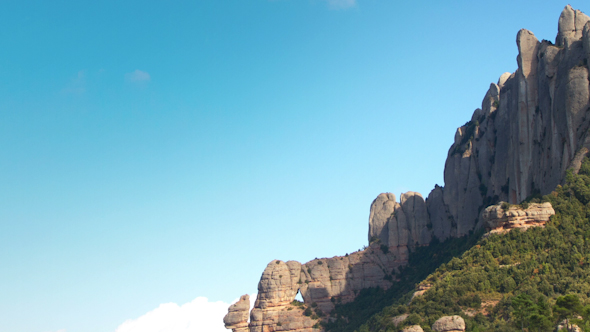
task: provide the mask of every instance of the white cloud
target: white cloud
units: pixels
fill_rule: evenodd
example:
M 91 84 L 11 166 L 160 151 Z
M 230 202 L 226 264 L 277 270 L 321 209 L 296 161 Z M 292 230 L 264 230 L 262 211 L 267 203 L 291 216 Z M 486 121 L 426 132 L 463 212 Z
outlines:
M 131 319 L 126 321 L 117 328 L 115 332 L 228 332 L 223 323 L 223 318 L 227 313 L 228 308 L 230 304 L 221 301 L 215 302 L 211 302 L 205 297 L 198 297 L 190 302 L 180 306 L 175 303 L 166 303 L 136 319 Z M 252 297 L 255 299 L 256 293 L 250 298 L 253 305 Z
M 126 73 L 125 76 L 125 80 L 129 82 L 149 82 L 151 79 L 150 74 L 146 72 L 136 69 L 136 70 L 130 73 Z
M 326 0 L 330 7 L 334 9 L 344 9 L 354 7 L 356 4 L 356 0 Z

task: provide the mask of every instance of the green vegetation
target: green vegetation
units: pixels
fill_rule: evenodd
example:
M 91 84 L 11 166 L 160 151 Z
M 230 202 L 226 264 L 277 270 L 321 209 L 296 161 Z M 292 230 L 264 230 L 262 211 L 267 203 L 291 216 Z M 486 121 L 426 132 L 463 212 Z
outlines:
M 411 254 L 409 265 L 394 275 L 399 279 L 389 290 L 369 289 L 362 290 L 356 300 L 350 303 L 337 305 L 332 315 L 337 321 L 325 324 L 326 331 L 362 332 L 375 331 L 400 331 L 405 325 L 420 324 L 426 332 L 436 320 L 445 315 L 460 315 L 465 319 L 467 331 L 552 331 L 561 321 L 566 320 L 567 325 L 575 324 L 590 332 L 590 161 L 585 159 L 578 175 L 567 172 L 566 184 L 540 199 L 536 197 L 533 201 L 551 201 L 556 213 L 544 228 L 532 228 L 526 231 L 514 230 L 504 234 L 493 234 L 478 241 L 480 233 L 461 239 L 452 239 L 423 248 L 418 248 Z M 410 301 L 417 283 L 431 288 L 422 295 Z M 399 327 L 394 327 L 391 318 L 404 313 L 410 314 Z
M 395 270 L 391 272 L 397 279 L 389 289 L 371 288 L 361 289 L 354 302 L 343 304 L 337 302 L 335 310 L 330 315 L 337 320 L 324 324 L 325 331 L 335 331 L 352 332 L 384 308 L 398 302 L 408 301 L 416 284 L 424 279 L 440 265 L 449 261 L 474 245 L 483 233 L 479 233 L 460 238 L 451 238 L 442 243 L 435 240 L 427 247 L 418 247 L 410 254 L 409 264 L 399 271 Z

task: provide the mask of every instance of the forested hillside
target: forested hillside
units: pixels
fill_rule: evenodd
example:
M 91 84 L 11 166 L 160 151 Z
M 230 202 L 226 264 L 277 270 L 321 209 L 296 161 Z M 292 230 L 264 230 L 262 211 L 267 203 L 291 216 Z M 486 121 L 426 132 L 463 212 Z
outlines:
M 328 331 L 401 331 L 404 326 L 419 324 L 426 332 L 438 318 L 447 315 L 460 315 L 465 319 L 467 331 L 553 331 L 559 323 L 568 318 L 585 331 L 590 330 L 590 160 L 585 159 L 578 174 L 568 171 L 565 185 L 559 186 L 548 196 L 530 198 L 522 203 L 545 201 L 551 202 L 556 212 L 545 228 L 537 227 L 524 231 L 517 229 L 504 234 L 494 234 L 477 240 L 481 233 L 475 234 L 418 250 L 410 257 L 410 264 L 400 275 L 401 283 L 386 292 L 374 289 L 368 290 L 351 303 L 336 306 L 335 313 L 338 320 L 325 326 Z M 444 262 L 410 290 L 403 288 L 428 271 L 426 270 L 440 260 Z M 396 327 L 392 318 L 407 313 L 407 318 Z M 410 300 L 415 289 L 429 289 L 422 295 Z M 369 318 L 370 310 L 380 310 Z M 462 253 L 463 248 L 476 244 Z M 428 260 L 427 254 L 432 255 L 433 260 Z M 459 255 L 449 260 L 454 253 Z

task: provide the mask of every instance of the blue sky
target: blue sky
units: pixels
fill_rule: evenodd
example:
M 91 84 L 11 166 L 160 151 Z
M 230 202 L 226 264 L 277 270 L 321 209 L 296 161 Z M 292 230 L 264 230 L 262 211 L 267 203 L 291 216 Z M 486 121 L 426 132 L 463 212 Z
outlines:
M 521 27 L 533 31 L 539 39 L 555 40 L 558 16 L 566 3 L 555 1 L 497 1 L 492 5 L 470 1 L 281 0 L 203 0 L 166 3 L 153 1 L 22 1 L 3 4 L 0 16 L 0 253 L 0 330 L 28 332 L 113 332 L 126 320 L 135 319 L 167 303 L 192 304 L 200 297 L 228 303 L 245 293 L 253 293 L 265 265 L 273 259 L 306 261 L 355 251 L 366 244 L 369 204 L 381 192 L 419 191 L 426 197 L 435 184 L 443 185 L 444 161 L 457 127 L 468 121 L 489 87 L 502 73 L 516 70 L 516 34 Z M 572 6 L 588 13 L 590 9 L 583 1 L 571 1 Z

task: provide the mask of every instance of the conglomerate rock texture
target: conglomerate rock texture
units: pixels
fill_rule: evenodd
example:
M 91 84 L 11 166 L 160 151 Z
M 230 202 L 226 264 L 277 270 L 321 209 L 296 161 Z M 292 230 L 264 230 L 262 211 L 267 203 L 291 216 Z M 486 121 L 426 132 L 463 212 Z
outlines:
M 226 328 L 231 329 L 235 332 L 245 332 L 250 331 L 248 324 L 248 317 L 250 310 L 250 304 L 249 295 L 242 295 L 239 301 L 231 305 L 228 310 L 228 314 L 224 318 L 224 323 Z
M 283 262 L 279 260 L 275 260 L 269 263 L 263 273 L 258 286 L 258 296 L 254 307 L 250 313 L 250 332 L 283 331 L 312 331 L 318 320 L 304 315 L 302 309 L 292 304 L 299 291 L 308 307 L 313 304 L 315 311 L 320 310 L 326 314 L 334 309 L 335 303 L 352 301 L 361 289 L 372 287 L 388 288 L 394 280 L 392 274 L 393 270 L 407 263 L 408 255 L 408 250 L 394 250 L 390 252 L 375 242 L 364 250 L 341 256 L 329 258 L 316 259 L 304 264 L 294 261 Z
M 549 220 L 551 216 L 556 213 L 548 201 L 543 203 L 530 203 L 525 209 L 519 205 L 510 205 L 506 203 L 489 206 L 483 211 L 482 216 L 485 228 L 492 233 L 502 233 L 517 228 L 525 229 L 532 227 L 544 226 Z
M 438 332 L 464 332 L 466 328 L 463 318 L 457 315 L 452 316 L 444 316 L 437 320 L 432 326 L 432 330 Z
M 304 308 L 312 306 L 328 314 L 336 303 L 352 301 L 360 289 L 377 286 L 387 289 L 395 280 L 392 271 L 407 263 L 409 252 L 418 246 L 426 246 L 435 238 L 442 241 L 450 237 L 460 237 L 479 227 L 488 227 L 495 222 L 507 229 L 519 223 L 511 216 L 501 216 L 497 208 L 495 221 L 489 218 L 493 213 L 490 209 L 485 222 L 483 216 L 485 208 L 503 201 L 516 205 L 531 195 L 549 193 L 559 184 L 563 183 L 566 170 L 578 171 L 582 160 L 590 150 L 590 88 L 588 75 L 590 68 L 590 17 L 567 5 L 559 17 L 558 32 L 555 44 L 545 40 L 539 41 L 531 31 L 521 29 L 516 36 L 518 69 L 513 73 L 502 73 L 497 83 L 491 83 L 483 99 L 481 107 L 475 110 L 470 121 L 457 129 L 453 143 L 448 152 L 444 173 L 445 187 L 435 186 L 426 199 L 416 192 L 403 193 L 397 203 L 395 195 L 388 193 L 380 194 L 371 204 L 369 220 L 369 246 L 365 249 L 349 255 L 318 259 L 306 263 L 274 261 L 269 264 L 262 275 L 258 288 L 258 297 L 250 315 L 249 332 L 294 331 L 317 331 L 321 329 L 317 319 L 304 315 Z M 230 308 L 225 326 L 239 332 L 246 331 L 243 315 Z M 290 305 L 299 291 L 305 302 L 305 307 Z M 550 215 L 541 213 L 542 218 Z

